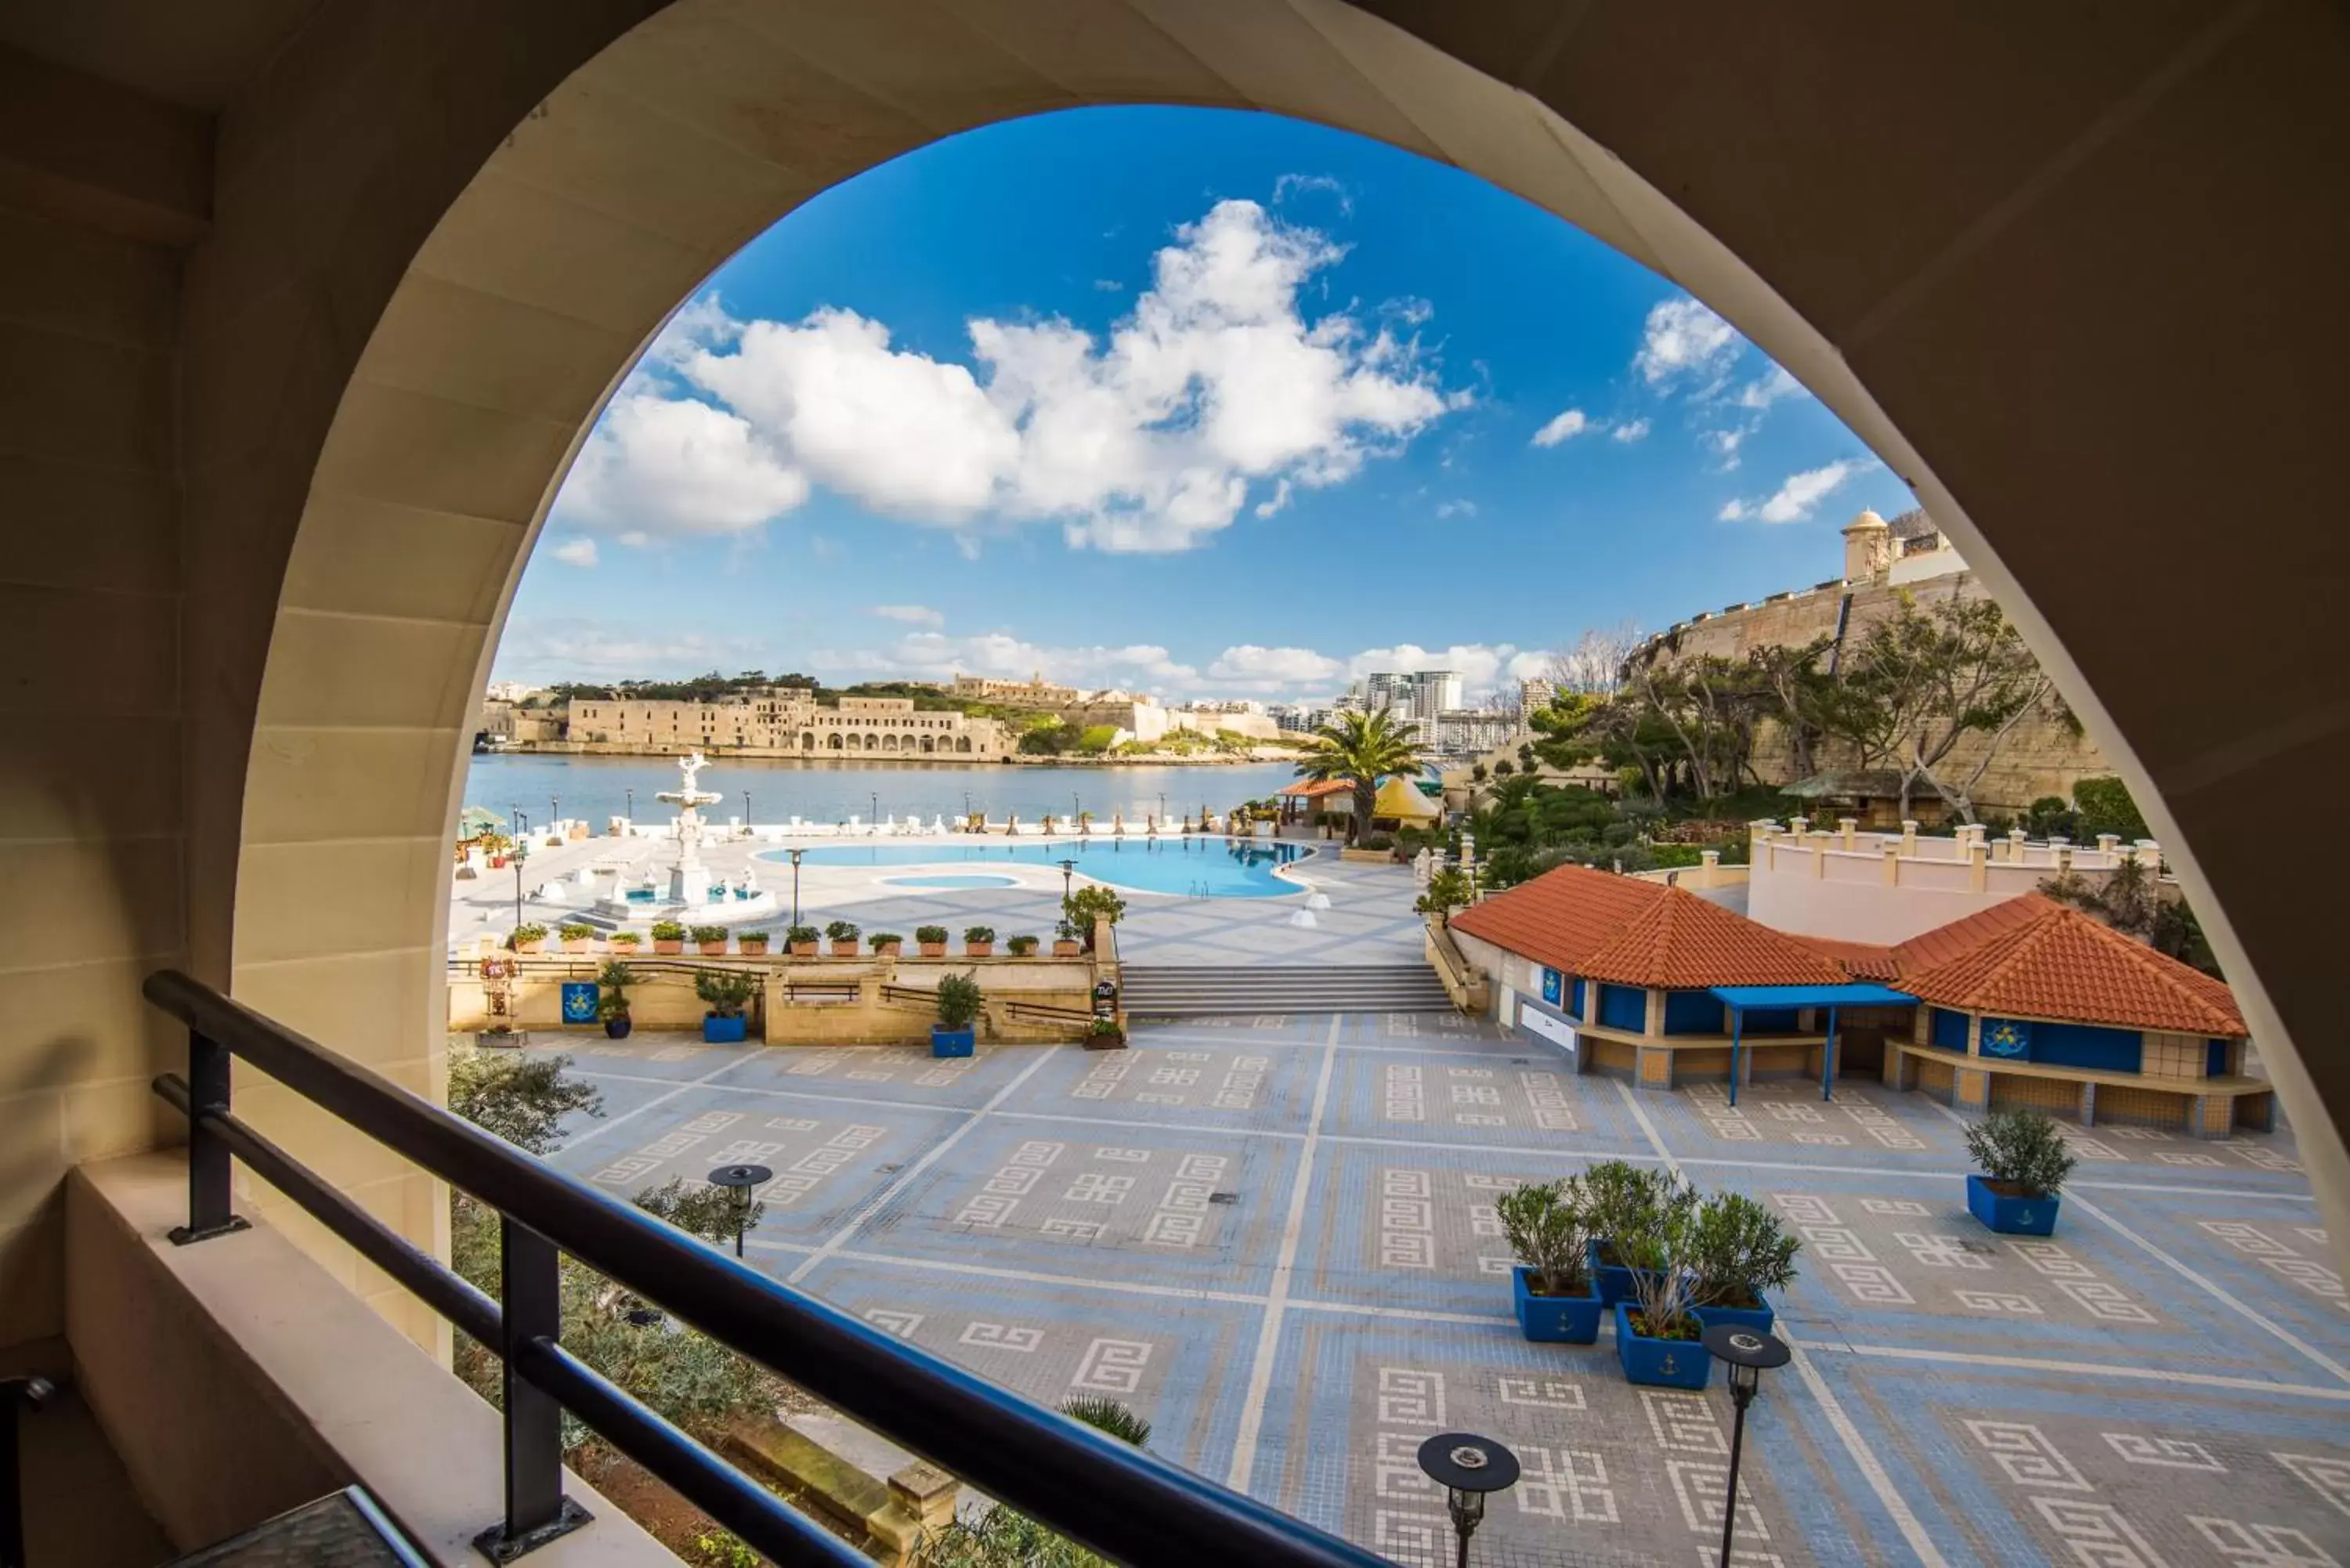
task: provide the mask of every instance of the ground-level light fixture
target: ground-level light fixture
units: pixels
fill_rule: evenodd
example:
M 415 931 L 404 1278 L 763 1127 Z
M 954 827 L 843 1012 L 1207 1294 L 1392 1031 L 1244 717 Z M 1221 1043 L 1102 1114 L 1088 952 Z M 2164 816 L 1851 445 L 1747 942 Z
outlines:
M 624 794 L 626 801 L 625 812 L 627 819 L 632 822 L 633 816 L 633 787 L 624 788 Z
M 743 1164 L 721 1167 L 712 1171 L 708 1179 L 712 1185 L 733 1192 L 736 1226 L 736 1254 L 739 1259 L 744 1256 L 744 1234 L 754 1199 L 754 1189 L 773 1179 L 771 1168 L 763 1166 Z
M 800 866 L 806 850 L 801 847 L 793 847 L 787 851 L 793 870 L 793 900 L 791 924 L 797 927 L 801 919 L 800 898 Z
M 1740 1325 L 1718 1324 L 1705 1329 L 1700 1338 L 1705 1350 L 1724 1364 L 1735 1410 L 1720 1565 L 1724 1568 L 1731 1563 L 1735 1523 L 1743 1428 L 1747 1408 L 1758 1391 L 1762 1372 L 1785 1366 L 1792 1357 L 1791 1348 L 1770 1334 Z
M 1457 1568 L 1468 1568 L 1470 1538 L 1483 1520 L 1487 1495 L 1514 1486 L 1522 1471 L 1519 1459 L 1509 1449 L 1493 1439 L 1470 1433 L 1440 1433 L 1425 1440 L 1418 1451 L 1418 1461 L 1424 1473 L 1445 1489 L 1448 1509 L 1457 1534 Z

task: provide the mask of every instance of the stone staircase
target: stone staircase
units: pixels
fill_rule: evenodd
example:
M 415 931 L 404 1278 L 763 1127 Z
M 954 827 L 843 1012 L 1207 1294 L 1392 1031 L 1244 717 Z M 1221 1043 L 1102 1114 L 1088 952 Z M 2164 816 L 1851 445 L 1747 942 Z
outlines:
M 1365 965 L 1274 966 L 1191 966 L 1125 964 L 1121 967 L 1122 1002 L 1129 1013 L 1139 1017 L 1397 1012 L 1430 1012 L 1452 1011 L 1452 1004 L 1435 971 L 1426 962 Z

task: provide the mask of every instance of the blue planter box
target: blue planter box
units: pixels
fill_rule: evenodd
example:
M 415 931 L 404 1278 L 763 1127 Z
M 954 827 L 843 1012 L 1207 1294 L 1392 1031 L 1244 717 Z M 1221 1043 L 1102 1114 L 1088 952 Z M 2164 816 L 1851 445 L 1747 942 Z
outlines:
M 969 1057 L 974 1055 L 975 1028 L 951 1030 L 933 1025 L 931 1033 L 931 1053 L 934 1058 Z
M 2059 1198 L 2054 1195 L 2012 1196 L 2000 1193 L 1979 1173 L 1968 1174 L 1968 1205 L 1970 1212 L 1991 1231 L 2001 1233 L 2044 1237 L 2053 1234 L 2059 1209 Z
M 1704 1388 L 1709 1384 L 1713 1358 L 1698 1340 L 1658 1340 L 1634 1334 L 1629 1320 L 1635 1303 L 1620 1301 L 1615 1308 L 1616 1339 L 1619 1363 L 1627 1379 L 1633 1384 L 1694 1390 Z
M 1538 1343 L 1595 1344 L 1604 1307 L 1595 1286 L 1587 1284 L 1585 1296 L 1534 1295 L 1529 1289 L 1530 1271 L 1523 1266 L 1513 1267 L 1514 1309 L 1524 1338 Z
M 1759 1333 L 1770 1334 L 1774 1326 L 1775 1314 L 1767 1297 L 1757 1292 L 1756 1296 L 1762 1304 L 1757 1307 L 1737 1307 L 1723 1305 L 1702 1305 L 1695 1308 L 1695 1314 L 1702 1326 L 1709 1327 L 1720 1324 L 1748 1328 Z
M 706 1044 L 741 1044 L 746 1039 L 747 1017 L 739 1014 L 731 1017 L 705 1014 L 702 1023 L 702 1036 Z
M 1613 1307 L 1630 1293 L 1633 1271 L 1627 1266 L 1601 1263 L 1601 1243 L 1596 1240 L 1586 1243 L 1586 1254 L 1589 1267 L 1604 1307 Z

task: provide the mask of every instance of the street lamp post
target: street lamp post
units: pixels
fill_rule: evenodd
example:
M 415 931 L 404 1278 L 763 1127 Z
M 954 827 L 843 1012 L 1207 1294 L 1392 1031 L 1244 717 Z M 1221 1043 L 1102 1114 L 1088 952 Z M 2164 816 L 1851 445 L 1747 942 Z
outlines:
M 561 821 L 559 807 L 559 797 L 550 797 L 550 829 L 554 829 Z
M 1071 887 L 1074 870 L 1076 863 L 1074 858 L 1066 858 L 1058 862 L 1064 873 L 1064 904 L 1066 908 L 1072 892 Z
M 1519 1459 L 1508 1448 L 1494 1440 L 1470 1433 L 1440 1433 L 1425 1440 L 1418 1451 L 1418 1461 L 1424 1473 L 1446 1490 L 1448 1509 L 1457 1534 L 1457 1568 L 1468 1568 L 1470 1538 L 1483 1519 L 1487 1494 L 1513 1487 L 1522 1472 Z
M 1786 1365 L 1793 1355 L 1789 1347 L 1771 1334 L 1732 1324 L 1718 1324 L 1704 1330 L 1700 1342 L 1710 1354 L 1725 1364 L 1734 1410 L 1732 1440 L 1730 1452 L 1729 1477 L 1720 1563 L 1721 1568 L 1729 1568 L 1732 1551 L 1743 1428 L 1747 1408 L 1758 1392 L 1761 1372 Z
M 750 791 L 746 790 L 742 793 L 744 804 L 743 825 L 746 836 L 750 834 L 752 822 L 752 799 Z
M 739 1259 L 744 1257 L 744 1238 L 754 1200 L 754 1189 L 772 1179 L 773 1173 L 769 1168 L 756 1165 L 730 1165 L 712 1170 L 708 1179 L 711 1185 L 733 1192 L 736 1226 L 736 1254 Z
M 633 816 L 633 789 L 630 787 L 624 790 L 624 795 L 626 799 L 625 816 L 632 827 Z
M 522 923 L 524 894 L 524 866 L 527 857 L 529 827 L 526 815 L 516 807 L 510 807 L 515 829 L 513 859 L 515 874 L 515 924 L 517 930 Z
M 800 865 L 806 849 L 795 846 L 788 851 L 793 871 L 793 900 L 791 924 L 795 927 L 800 924 Z
M 868 797 L 871 807 L 871 820 L 878 825 L 879 815 L 878 805 L 878 792 L 868 792 Z

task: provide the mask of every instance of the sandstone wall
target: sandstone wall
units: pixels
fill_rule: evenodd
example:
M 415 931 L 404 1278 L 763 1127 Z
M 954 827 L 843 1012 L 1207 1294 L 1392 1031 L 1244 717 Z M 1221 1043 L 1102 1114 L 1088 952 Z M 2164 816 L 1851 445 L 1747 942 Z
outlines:
M 1653 641 L 1661 656 L 1681 658 L 1711 655 L 1735 659 L 1761 648 L 1804 644 L 1818 637 L 1834 637 L 1847 593 L 1851 602 L 1844 630 L 1844 646 L 1854 647 L 1874 623 L 1893 613 L 1901 589 L 1879 580 L 1872 583 L 1831 583 L 1703 615 L 1669 629 Z M 2113 773 L 2091 740 L 2055 720 L 2029 717 L 2011 732 L 1973 793 L 1978 810 L 2017 812 L 2043 795 L 2069 797 L 2077 780 Z M 1765 784 L 1794 783 L 1791 745 L 1783 726 L 1768 722 L 1758 734 L 1753 764 Z M 1989 595 L 1971 572 L 1960 572 L 1907 586 L 1921 607 L 1955 596 L 1970 601 Z M 1953 782 L 1963 780 L 1982 755 L 1985 738 L 1970 735 L 1937 772 Z M 1822 768 L 1852 766 L 1857 762 L 1848 746 L 1820 747 L 1814 762 Z

